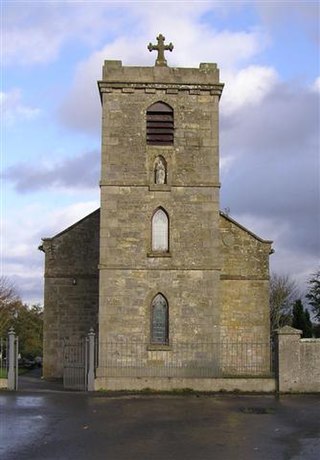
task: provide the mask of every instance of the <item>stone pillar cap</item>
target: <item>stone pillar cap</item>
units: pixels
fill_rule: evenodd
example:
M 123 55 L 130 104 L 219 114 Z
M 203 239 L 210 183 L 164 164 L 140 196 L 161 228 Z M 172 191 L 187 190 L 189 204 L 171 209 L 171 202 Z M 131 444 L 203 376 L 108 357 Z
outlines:
M 300 335 L 302 334 L 302 330 L 299 330 L 287 325 L 277 330 L 278 335 Z

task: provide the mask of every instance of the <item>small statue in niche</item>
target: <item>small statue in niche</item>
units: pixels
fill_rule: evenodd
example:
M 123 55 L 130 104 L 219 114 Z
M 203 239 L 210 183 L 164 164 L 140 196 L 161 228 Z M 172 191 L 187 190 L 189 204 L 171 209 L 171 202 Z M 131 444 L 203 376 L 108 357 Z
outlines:
M 166 184 L 166 166 L 163 158 L 159 157 L 156 159 L 155 166 L 155 184 L 161 184 L 159 185 Z

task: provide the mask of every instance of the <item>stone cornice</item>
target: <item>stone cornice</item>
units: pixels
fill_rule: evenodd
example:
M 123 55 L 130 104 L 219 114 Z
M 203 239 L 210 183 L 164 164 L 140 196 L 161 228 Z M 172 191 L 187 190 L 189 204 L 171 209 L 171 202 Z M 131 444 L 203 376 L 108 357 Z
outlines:
M 98 269 L 96 273 L 79 274 L 81 273 L 45 273 L 44 277 L 50 279 L 67 279 L 71 280 L 76 279 L 98 279 L 99 276 L 98 271 Z
M 143 188 L 147 189 L 151 191 L 172 191 L 169 189 L 180 188 L 221 188 L 221 183 L 219 182 L 195 184 L 171 184 L 170 187 L 166 186 L 155 186 L 150 188 L 150 184 L 138 184 L 118 183 L 120 182 L 114 183 L 110 183 L 106 181 L 100 180 L 99 184 L 101 188 L 102 187 L 111 187 L 134 188 Z
M 116 81 L 112 82 L 106 81 L 98 81 L 98 85 L 101 97 L 103 93 L 111 93 L 116 90 L 120 90 L 124 93 L 132 93 L 138 90 L 143 90 L 147 93 L 154 93 L 157 91 L 166 91 L 167 94 L 176 94 L 180 92 L 189 92 L 189 94 L 194 95 L 200 94 L 203 92 L 209 93 L 212 95 L 221 96 L 224 84 L 220 83 L 212 84 L 200 84 L 166 83 L 134 82 L 122 82 Z
M 143 271 L 147 272 L 152 271 L 162 271 L 181 272 L 185 271 L 189 272 L 194 271 L 201 271 L 220 272 L 221 268 L 216 266 L 216 267 L 212 266 L 212 267 L 201 265 L 197 267 L 183 267 L 176 265 L 165 266 L 159 267 L 153 267 L 148 265 L 134 266 L 129 267 L 125 265 L 119 264 L 118 265 L 112 264 L 101 263 L 97 266 L 99 270 L 104 270 L 135 271 Z M 167 263 L 168 258 L 164 256 L 164 259 Z

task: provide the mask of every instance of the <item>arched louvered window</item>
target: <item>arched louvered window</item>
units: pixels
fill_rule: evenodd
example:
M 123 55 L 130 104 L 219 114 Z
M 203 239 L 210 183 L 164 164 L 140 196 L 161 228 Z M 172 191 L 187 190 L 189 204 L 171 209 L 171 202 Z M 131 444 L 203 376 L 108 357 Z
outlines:
M 172 145 L 174 137 L 173 138 L 174 124 L 173 109 L 168 105 L 162 102 L 156 102 L 148 108 L 147 113 L 147 144 L 152 145 Z
M 151 305 L 151 343 L 156 344 L 168 344 L 169 334 L 169 314 L 168 303 L 165 297 L 159 292 L 154 298 Z
M 154 214 L 152 218 L 152 251 L 163 252 L 169 252 L 169 221 L 168 217 L 166 213 L 163 209 L 159 208 Z

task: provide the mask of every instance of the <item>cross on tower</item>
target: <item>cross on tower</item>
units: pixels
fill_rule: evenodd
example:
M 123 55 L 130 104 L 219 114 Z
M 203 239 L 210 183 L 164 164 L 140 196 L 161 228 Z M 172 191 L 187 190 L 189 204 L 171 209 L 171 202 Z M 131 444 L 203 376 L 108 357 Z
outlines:
M 154 50 L 158 51 L 158 55 L 155 64 L 157 66 L 165 66 L 167 65 L 167 61 L 164 56 L 164 51 L 165 51 L 169 50 L 171 53 L 174 47 L 172 43 L 170 41 L 170 45 L 166 45 L 164 44 L 165 38 L 162 34 L 158 34 L 160 35 L 156 38 L 158 42 L 158 44 L 156 45 L 152 45 L 151 41 L 147 47 L 150 52 Z

